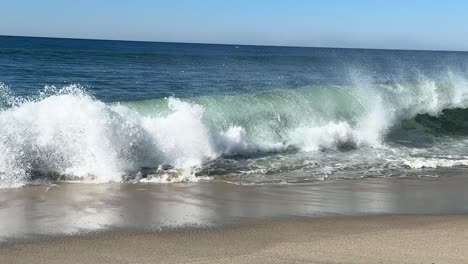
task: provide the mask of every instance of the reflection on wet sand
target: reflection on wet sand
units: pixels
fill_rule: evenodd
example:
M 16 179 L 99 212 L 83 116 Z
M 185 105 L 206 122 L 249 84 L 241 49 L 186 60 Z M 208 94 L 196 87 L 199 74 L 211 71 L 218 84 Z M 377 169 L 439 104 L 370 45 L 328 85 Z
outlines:
M 230 224 L 261 219 L 298 217 L 375 214 L 462 214 L 468 212 L 468 194 L 464 193 L 468 185 L 468 177 L 460 173 L 464 170 L 444 171 L 444 176 L 437 178 L 374 178 L 355 180 L 348 180 L 302 185 L 273 185 L 241 186 L 223 183 L 151 184 L 66 184 L 51 186 L 41 186 L 0 190 L 0 240 L 29 239 L 36 236 L 84 234 L 88 232 L 110 231 L 120 229 L 150 231 L 184 227 L 207 227 Z

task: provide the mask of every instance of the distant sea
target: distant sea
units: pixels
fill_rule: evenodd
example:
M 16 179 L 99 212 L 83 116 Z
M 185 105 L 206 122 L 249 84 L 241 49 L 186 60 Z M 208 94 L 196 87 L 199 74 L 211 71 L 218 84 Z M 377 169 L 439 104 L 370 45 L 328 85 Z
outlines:
M 137 42 L 16 37 L 0 37 L 0 188 L 55 182 L 160 182 L 219 181 L 237 184 L 287 184 L 371 177 L 437 177 L 437 169 L 468 164 L 468 52 L 458 52 L 279 47 Z

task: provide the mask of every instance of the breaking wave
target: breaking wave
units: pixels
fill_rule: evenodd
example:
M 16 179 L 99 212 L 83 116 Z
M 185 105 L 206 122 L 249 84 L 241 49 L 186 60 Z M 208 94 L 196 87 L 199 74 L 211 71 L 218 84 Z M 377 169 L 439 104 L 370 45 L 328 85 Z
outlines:
M 204 166 L 222 158 L 237 159 L 251 159 L 275 154 L 288 155 L 330 150 L 342 154 L 350 150 L 368 150 L 370 154 L 382 149 L 377 155 L 401 153 L 389 161 L 400 166 L 413 168 L 466 165 L 467 157 L 449 158 L 415 156 L 416 151 L 442 139 L 468 136 L 468 81 L 460 74 L 448 73 L 444 78 L 435 80 L 422 77 L 416 83 L 400 83 L 374 84 L 370 81 L 356 81 L 354 85 L 318 86 L 231 96 L 213 96 L 186 98 L 169 98 L 144 101 L 106 103 L 98 100 L 89 94 L 79 85 L 73 85 L 62 88 L 47 87 L 36 97 L 23 98 L 16 96 L 4 85 L 0 85 L 0 185 L 4 187 L 22 186 L 38 179 L 103 182 L 129 180 L 168 182 L 181 181 L 196 181 L 202 176 L 213 175 Z M 225 171 L 231 168 L 218 165 L 217 172 Z M 323 162 L 321 169 L 334 165 Z M 290 164 L 298 164 L 297 159 Z

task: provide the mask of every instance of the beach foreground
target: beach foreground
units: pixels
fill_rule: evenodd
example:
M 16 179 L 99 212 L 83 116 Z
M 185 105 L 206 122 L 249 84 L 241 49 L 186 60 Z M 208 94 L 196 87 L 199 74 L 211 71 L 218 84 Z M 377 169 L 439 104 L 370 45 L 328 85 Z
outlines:
M 464 168 L 436 171 L 440 177 L 404 178 L 373 178 L 300 185 L 275 185 L 241 186 L 223 183 L 155 184 L 65 184 L 0 190 L 0 263 L 214 263 L 468 263 L 468 220 L 467 211 L 468 197 L 465 192 L 468 182 Z
M 250 224 L 208 229 L 187 229 L 169 232 L 149 233 L 113 232 L 94 236 L 78 237 L 67 237 L 55 240 L 14 244 L 0 248 L 3 263 L 191 263 L 464 263 L 468 262 L 468 217 L 464 216 L 368 216 L 366 217 L 352 217 L 264 221 Z

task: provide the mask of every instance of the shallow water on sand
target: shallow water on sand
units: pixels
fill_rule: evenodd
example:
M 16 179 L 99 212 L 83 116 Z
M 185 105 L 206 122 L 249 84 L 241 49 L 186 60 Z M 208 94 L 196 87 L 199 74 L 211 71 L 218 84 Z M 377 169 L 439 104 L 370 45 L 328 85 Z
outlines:
M 0 189 L 0 241 L 26 240 L 51 236 L 75 235 L 120 230 L 147 231 L 158 231 L 179 228 L 207 228 L 265 219 L 278 219 L 300 217 L 319 217 L 386 214 L 464 214 L 468 212 L 468 202 L 466 169 L 453 168 L 448 170 L 439 170 L 439 178 L 370 178 L 358 180 L 340 180 L 323 183 L 284 185 L 259 185 L 245 186 L 216 182 L 169 184 L 125 184 L 119 183 L 97 184 L 66 184 L 46 186 L 34 186 L 15 189 Z

